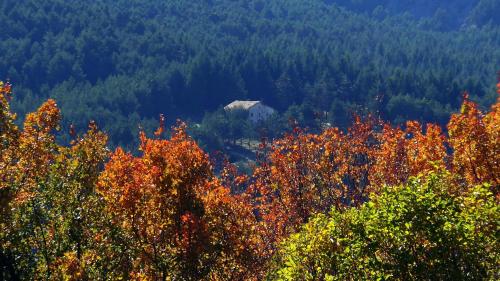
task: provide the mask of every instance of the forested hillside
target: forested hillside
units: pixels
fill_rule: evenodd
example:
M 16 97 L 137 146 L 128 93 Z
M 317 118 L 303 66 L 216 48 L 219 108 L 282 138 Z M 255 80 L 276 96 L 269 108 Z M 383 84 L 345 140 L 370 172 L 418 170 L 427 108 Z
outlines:
M 444 0 L 347 0 L 326 0 L 325 3 L 335 3 L 358 12 L 362 12 L 377 18 L 382 19 L 388 16 L 405 14 L 419 20 L 420 27 L 432 30 L 450 30 L 462 28 L 469 28 L 472 26 L 481 26 L 489 24 L 496 25 L 500 24 L 500 21 L 497 15 L 500 13 L 500 2 L 493 0 L 454 0 L 452 1 Z
M 133 147 L 140 125 L 148 131 L 152 131 L 158 115 L 164 112 L 170 125 L 179 117 L 199 123 L 205 112 L 211 112 L 235 99 L 262 100 L 285 116 L 291 116 L 308 126 L 317 112 L 330 112 L 328 121 L 344 128 L 349 124 L 351 113 L 375 113 L 397 124 L 409 119 L 446 123 L 450 113 L 458 109 L 462 91 L 469 91 L 474 99 L 487 108 L 494 100 L 495 75 L 500 65 L 500 29 L 498 23 L 498 1 L 322 1 L 274 0 L 232 1 L 228 0 L 198 1 L 103 0 L 99 1 L 51 0 L 5 0 L 0 2 L 0 77 L 8 78 L 16 85 L 13 108 L 21 116 L 37 107 L 48 97 L 56 98 L 64 113 L 62 126 L 67 128 L 72 122 L 78 130 L 83 130 L 89 120 L 94 119 L 109 134 L 111 145 L 121 144 Z

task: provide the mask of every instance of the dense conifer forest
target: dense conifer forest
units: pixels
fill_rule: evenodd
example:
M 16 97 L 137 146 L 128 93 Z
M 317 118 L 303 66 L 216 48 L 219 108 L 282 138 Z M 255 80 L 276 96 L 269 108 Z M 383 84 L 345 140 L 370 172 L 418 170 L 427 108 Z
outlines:
M 168 124 L 173 124 L 178 117 L 199 124 L 203 116 L 236 99 L 261 100 L 279 111 L 283 120 L 277 128 L 269 128 L 270 134 L 281 131 L 291 116 L 303 126 L 315 127 L 315 113 L 329 112 L 327 122 L 345 128 L 351 120 L 352 112 L 379 114 L 386 119 L 398 124 L 410 119 L 445 124 L 450 113 L 458 109 L 462 92 L 467 91 L 486 109 L 494 100 L 495 76 L 500 64 L 499 3 L 494 0 L 468 1 L 384 1 L 380 0 L 350 1 L 282 1 L 147 1 L 143 0 L 95 1 L 51 0 L 46 1 L 26 0 L 21 1 L 5 0 L 0 5 L 0 20 L 2 24 L 0 35 L 0 77 L 8 78 L 17 85 L 13 108 L 21 116 L 34 109 L 49 97 L 55 98 L 65 113 L 63 123 L 66 128 L 71 122 L 81 131 L 89 120 L 94 119 L 109 133 L 111 143 L 131 146 L 139 131 L 138 124 L 151 132 L 160 113 L 166 114 Z M 218 137 L 203 131 L 197 134 L 207 141 Z

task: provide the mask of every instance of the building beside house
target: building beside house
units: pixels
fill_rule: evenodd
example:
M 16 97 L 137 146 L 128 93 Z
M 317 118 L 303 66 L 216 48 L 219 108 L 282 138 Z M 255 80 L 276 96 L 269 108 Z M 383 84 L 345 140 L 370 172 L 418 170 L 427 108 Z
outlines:
M 265 105 L 260 101 L 243 101 L 235 100 L 223 108 L 227 111 L 236 110 L 243 110 L 248 112 L 248 118 L 251 122 L 256 123 L 263 121 L 267 119 L 276 112 L 273 108 Z

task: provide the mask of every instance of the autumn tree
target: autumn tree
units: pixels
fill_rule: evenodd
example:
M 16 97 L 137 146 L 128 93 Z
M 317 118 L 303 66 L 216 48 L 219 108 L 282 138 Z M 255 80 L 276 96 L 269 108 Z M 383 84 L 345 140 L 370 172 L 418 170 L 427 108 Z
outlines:
M 184 124 L 180 123 L 173 131 L 171 139 L 161 139 L 162 127 L 158 130 L 154 139 L 147 138 L 145 134 L 141 133 L 141 157 L 136 157 L 118 148 L 112 155 L 100 177 L 98 187 L 105 201 L 105 212 L 111 215 L 112 229 L 107 235 L 114 245 L 109 254 L 113 260 L 121 261 L 123 278 L 158 280 L 181 278 L 187 280 L 212 279 L 230 279 L 249 272 L 247 266 L 255 266 L 254 251 L 251 245 L 256 242 L 253 234 L 255 219 L 248 204 L 238 196 L 232 195 L 229 188 L 223 186 L 214 176 L 209 158 L 186 133 Z
M 46 180 L 57 149 L 52 131 L 56 128 L 60 117 L 59 112 L 53 100 L 49 100 L 39 108 L 37 112 L 28 114 L 24 123 L 24 130 L 18 133 L 18 138 L 14 141 L 8 142 L 2 152 L 2 192 L 8 200 L 3 206 L 7 209 L 5 215 L 6 221 L 3 226 L 2 236 L 2 248 L 6 248 L 9 254 L 20 260 L 17 265 L 25 270 L 31 270 L 34 275 L 40 274 L 49 277 L 51 256 L 48 251 L 46 232 L 46 228 L 44 224 L 44 219 L 40 213 L 47 210 L 40 201 L 39 192 L 42 192 L 42 183 Z M 37 259 L 41 260 L 40 266 L 28 266 Z M 32 254 L 32 249 L 36 249 L 36 254 Z M 27 272 L 18 272 L 21 276 Z M 18 131 L 17 127 L 10 132 Z
M 500 150 L 500 97 L 492 107 L 491 111 L 485 114 L 479 109 L 477 104 L 473 102 L 469 99 L 468 94 L 464 94 L 464 101 L 459 113 L 453 115 L 448 123 L 449 141 L 450 145 L 453 150 L 452 159 L 453 171 L 463 176 L 467 183 L 471 184 L 475 184 L 483 182 L 489 182 L 497 187 L 497 193 L 500 185 L 500 164 L 499 160 Z M 500 85 L 498 89 L 500 96 Z
M 52 166 L 50 177 L 45 189 L 47 204 L 50 208 L 49 219 L 52 223 L 48 226 L 50 237 L 58 247 L 54 255 L 53 266 L 53 279 L 58 280 L 62 279 L 69 280 L 89 280 L 104 279 L 105 273 L 109 269 L 101 252 L 102 247 L 101 232 L 108 225 L 107 216 L 103 214 L 104 207 L 101 199 L 96 192 L 96 185 L 98 177 L 109 154 L 106 144 L 108 138 L 103 132 L 99 131 L 95 123 L 91 122 L 87 131 L 83 136 L 76 136 L 69 147 L 60 147 L 56 160 Z
M 372 118 L 363 123 L 361 118 L 357 118 L 355 123 L 346 133 L 336 128 L 327 129 L 323 133 L 318 135 L 306 133 L 299 129 L 272 144 L 267 158 L 262 161 L 253 174 L 249 191 L 253 196 L 258 213 L 264 227 L 267 253 L 271 255 L 277 242 L 283 238 L 296 231 L 299 226 L 307 222 L 310 217 L 316 213 L 327 212 L 333 207 L 340 209 L 350 206 L 357 206 L 366 200 L 367 196 L 366 189 L 368 185 L 368 174 L 373 158 L 373 150 L 377 144 L 375 129 L 378 123 Z
M 0 268 L 2 273 L 1 277 L 4 279 L 14 279 L 18 276 L 13 262 L 14 258 L 9 244 L 10 222 L 11 217 L 9 205 L 13 198 L 13 187 L 8 183 L 12 181 L 14 169 L 13 164 L 16 158 L 15 150 L 11 148 L 18 146 L 19 129 L 14 125 L 15 115 L 10 110 L 11 86 L 9 83 L 5 84 L 0 81 Z
M 22 131 L 13 124 L 14 115 L 9 113 L 8 100 L 10 91 L 2 92 L 2 151 L 0 165 L 2 204 L 2 229 L 1 240 L 2 268 L 6 268 L 6 279 L 61 279 L 63 275 L 72 276 L 74 280 L 85 278 L 84 264 L 95 264 L 88 258 L 97 256 L 93 248 L 93 235 L 99 216 L 94 212 L 100 208 L 95 196 L 95 182 L 106 157 L 106 136 L 93 125 L 86 134 L 73 140 L 69 147 L 64 147 L 57 144 L 53 132 L 59 128 L 60 113 L 54 100 L 48 100 L 37 111 L 26 116 Z
M 428 124 L 424 132 L 421 124 L 415 121 L 407 121 L 405 129 L 393 127 L 388 124 L 384 124 L 382 131 L 378 136 L 379 147 L 374 152 L 374 164 L 370 169 L 370 173 L 369 177 L 371 190 L 376 191 L 384 185 L 397 185 L 404 184 L 411 177 L 445 168 L 447 159 L 446 146 L 446 139 L 439 126 L 432 124 Z

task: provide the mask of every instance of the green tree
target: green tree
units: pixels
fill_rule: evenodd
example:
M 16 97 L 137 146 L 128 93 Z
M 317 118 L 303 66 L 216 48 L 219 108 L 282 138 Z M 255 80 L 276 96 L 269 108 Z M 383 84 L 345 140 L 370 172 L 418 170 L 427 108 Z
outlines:
M 293 235 L 282 244 L 268 275 L 269 280 L 471 280 L 498 279 L 500 258 L 498 237 L 500 216 L 497 202 L 488 184 L 472 186 L 464 193 L 459 193 L 451 175 L 443 174 L 431 174 L 427 177 L 413 178 L 406 186 L 385 187 L 381 194 L 374 196 L 359 209 L 352 208 L 344 212 L 333 211 L 328 215 L 318 215 L 305 225 L 299 233 Z

